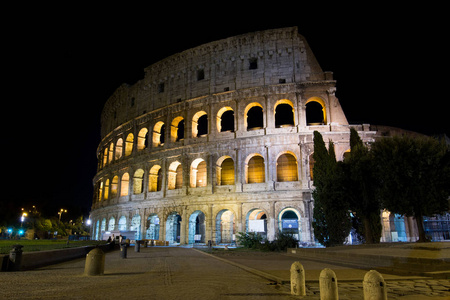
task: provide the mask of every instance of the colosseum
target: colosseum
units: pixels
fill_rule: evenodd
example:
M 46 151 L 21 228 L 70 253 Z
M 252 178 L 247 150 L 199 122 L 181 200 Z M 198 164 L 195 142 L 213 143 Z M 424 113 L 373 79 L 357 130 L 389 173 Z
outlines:
M 101 142 L 98 148 L 98 171 L 94 179 L 94 197 L 91 214 L 93 238 L 99 239 L 109 231 L 134 232 L 136 239 L 154 239 L 176 244 L 205 244 L 210 240 L 215 244 L 233 244 L 239 232 L 258 232 L 272 241 L 278 232 L 291 232 L 305 245 L 314 243 L 312 220 L 313 200 L 311 196 L 312 178 L 313 131 L 320 131 L 326 140 L 331 139 L 335 144 L 337 158 L 342 159 L 349 146 L 350 126 L 336 96 L 336 83 L 331 72 L 323 72 L 304 37 L 299 34 L 296 27 L 250 33 L 208 43 L 168 57 L 146 68 L 144 78 L 133 85 L 121 85 L 107 101 L 101 114 Z M 368 124 L 353 125 L 365 141 L 372 141 L 376 133 Z

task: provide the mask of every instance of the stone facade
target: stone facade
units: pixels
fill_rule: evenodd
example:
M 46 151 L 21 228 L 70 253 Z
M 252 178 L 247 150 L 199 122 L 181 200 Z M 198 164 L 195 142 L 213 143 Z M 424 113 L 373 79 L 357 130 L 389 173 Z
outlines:
M 209 43 L 171 56 L 146 68 L 145 78 L 131 86 L 122 84 L 108 100 L 101 115 L 102 139 L 98 149 L 98 171 L 94 179 L 95 190 L 91 216 L 93 221 L 92 236 L 100 239 L 103 232 L 114 230 L 135 230 L 139 238 L 151 238 L 182 244 L 205 243 L 209 240 L 217 244 L 234 242 L 237 232 L 258 231 L 272 241 L 280 230 L 296 234 L 302 244 L 314 243 L 312 224 L 311 172 L 314 130 L 321 131 L 325 141 L 331 139 L 335 144 L 337 158 L 342 159 L 349 146 L 350 127 L 335 95 L 336 87 L 331 72 L 323 72 L 304 38 L 293 27 L 251 33 Z M 364 141 L 372 142 L 375 134 L 368 125 L 354 126 Z

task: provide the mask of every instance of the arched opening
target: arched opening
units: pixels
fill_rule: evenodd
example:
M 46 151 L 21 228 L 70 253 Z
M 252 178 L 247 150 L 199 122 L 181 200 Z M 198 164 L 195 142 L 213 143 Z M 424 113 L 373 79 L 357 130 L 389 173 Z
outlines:
M 132 218 L 130 226 L 130 231 L 135 231 L 135 240 L 139 240 L 140 238 L 141 232 L 140 234 L 141 222 L 141 218 L 139 214 L 137 214 L 132 217 Z
M 104 153 L 103 156 L 103 167 L 105 167 L 107 165 L 108 161 L 108 148 L 105 148 L 103 152 Z
M 253 232 L 258 234 L 265 238 L 267 237 L 267 216 L 265 212 L 263 210 L 259 209 L 252 209 L 247 213 L 246 220 L 246 232 Z
M 103 189 L 104 185 L 102 181 L 101 180 L 97 186 L 98 186 L 98 201 L 102 201 L 103 197 L 102 199 L 103 195 Z
M 101 236 L 103 240 L 103 234 L 105 233 L 106 229 L 106 218 L 103 218 L 101 224 Z
M 227 156 L 220 158 L 217 163 L 218 165 L 216 166 L 217 170 L 217 181 L 218 185 L 234 185 L 235 183 L 235 173 L 234 162 L 232 158 L 228 156 Z
M 115 218 L 113 217 L 111 217 L 108 223 L 108 231 L 114 231 L 115 229 Z
M 159 217 L 155 214 L 151 215 L 150 215 L 147 220 L 147 224 L 146 239 L 150 239 L 159 240 L 160 222 L 160 221 Z
M 115 154 L 115 160 L 117 160 L 121 158 L 122 157 L 123 149 L 123 139 L 121 138 L 119 138 L 116 143 Z
M 180 162 L 177 161 L 173 162 L 169 165 L 168 178 L 168 189 L 170 190 L 182 188 L 183 181 L 182 172 L 182 167 Z
M 121 216 L 119 219 L 118 226 L 119 231 L 126 231 L 127 221 L 126 217 L 125 216 Z
M 300 234 L 300 225 L 299 227 L 300 221 L 300 216 L 299 212 L 295 209 L 291 208 L 285 208 L 281 212 L 280 211 L 278 223 L 279 221 L 279 228 L 280 232 L 285 233 L 292 234 L 295 239 L 299 240 Z
M 143 128 L 139 131 L 138 135 L 137 146 L 138 151 L 140 151 L 148 147 L 148 130 L 147 128 Z
M 109 196 L 109 188 L 110 182 L 108 178 L 105 182 L 104 195 L 104 200 L 108 200 Z
M 261 183 L 265 182 L 265 168 L 264 159 L 260 154 L 256 154 L 250 158 L 247 165 L 247 182 L 248 184 L 255 183 Z
M 153 137 L 152 139 L 153 143 L 153 147 L 163 146 L 165 141 L 165 124 L 162 122 L 160 121 L 156 123 L 153 129 Z
M 149 192 L 154 192 L 161 191 L 162 185 L 162 171 L 161 166 L 157 165 L 155 165 L 150 169 L 149 180 Z
M 193 161 L 191 165 L 190 180 L 190 187 L 194 188 L 197 187 L 203 187 L 207 186 L 207 167 L 206 163 L 203 159 L 199 158 Z
M 233 132 L 235 131 L 234 120 L 234 112 L 231 107 L 223 107 L 218 111 L 217 118 L 217 128 L 219 132 Z
M 120 196 L 126 196 L 128 195 L 129 185 L 129 175 L 130 174 L 126 173 L 122 175 L 121 182 L 121 189 Z
M 346 150 L 343 154 L 343 160 L 348 160 L 350 158 L 351 154 L 351 149 Z
M 325 125 L 327 122 L 325 106 L 323 101 L 319 98 L 313 98 L 309 100 L 308 100 L 306 104 L 306 122 L 308 126 L 319 125 Z
M 117 196 L 118 192 L 118 188 L 119 178 L 118 176 L 114 176 L 112 180 L 111 187 L 111 197 L 113 198 Z
M 184 120 L 181 116 L 177 116 L 179 117 L 174 118 L 171 124 L 171 140 L 172 142 L 176 142 L 184 139 Z
M 280 100 L 276 106 L 275 107 L 275 127 L 277 128 L 288 127 L 292 127 L 295 125 L 294 118 L 294 111 L 293 104 L 288 100 Z
M 181 220 L 182 220 L 180 215 L 176 212 L 172 212 L 168 217 L 166 223 L 166 241 L 168 241 L 170 245 L 171 244 L 180 243 L 180 231 L 181 227 L 180 224 Z
M 143 192 L 143 188 L 144 180 L 143 182 L 144 174 L 144 170 L 140 169 L 139 169 L 134 173 L 133 180 L 133 193 L 136 194 L 140 194 Z
M 110 164 L 113 160 L 114 154 L 114 145 L 112 142 L 109 147 L 109 151 L 108 160 Z
M 206 229 L 205 216 L 203 212 L 198 210 L 191 214 L 191 215 L 189 219 L 189 231 L 188 242 L 189 244 L 200 243 L 205 243 L 205 235 Z
M 94 232 L 95 232 L 95 240 L 99 240 L 99 235 L 100 227 L 99 223 L 100 224 L 99 220 L 97 220 Z
M 134 136 L 131 132 L 127 137 L 126 139 L 125 150 L 125 156 L 129 156 L 131 155 L 133 150 Z
M 183 171 L 182 166 L 181 164 L 177 166 L 176 171 L 176 176 L 175 189 L 181 189 L 183 185 Z
M 297 161 L 294 155 L 293 155 L 289 153 L 285 153 L 281 155 L 280 155 L 277 160 L 277 181 L 279 182 L 294 181 L 298 181 L 298 168 Z
M 245 111 L 245 122 L 247 129 L 247 131 L 256 130 L 264 128 L 263 107 L 258 103 L 253 103 L 248 105 Z
M 205 111 L 199 111 L 193 116 L 192 125 L 192 137 L 197 138 L 195 137 L 200 137 L 208 134 L 208 119 L 207 115 Z
M 235 218 L 233 212 L 229 210 L 225 209 L 218 213 L 216 220 L 216 244 L 229 244 L 234 243 L 235 239 Z

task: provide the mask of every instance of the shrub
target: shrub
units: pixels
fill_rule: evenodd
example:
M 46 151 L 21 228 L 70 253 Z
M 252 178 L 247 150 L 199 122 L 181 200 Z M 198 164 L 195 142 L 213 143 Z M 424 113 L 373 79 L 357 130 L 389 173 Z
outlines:
M 259 249 L 262 241 L 263 239 L 261 235 L 257 233 L 251 232 L 247 233 L 239 232 L 237 238 L 238 244 L 246 248 L 257 249 Z
M 252 232 L 248 233 L 239 232 L 237 238 L 239 245 L 245 248 L 256 249 L 267 251 L 285 251 L 289 248 L 295 248 L 299 241 L 295 239 L 292 234 L 286 233 L 281 233 L 283 232 L 278 233 L 276 239 L 271 242 L 265 239 L 263 244 L 263 238 L 260 234 Z

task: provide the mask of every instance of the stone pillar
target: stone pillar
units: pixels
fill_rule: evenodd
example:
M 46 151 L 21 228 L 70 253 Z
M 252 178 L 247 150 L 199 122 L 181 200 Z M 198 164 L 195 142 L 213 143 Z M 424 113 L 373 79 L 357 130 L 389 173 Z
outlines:
M 185 208 L 181 214 L 180 229 L 180 244 L 183 245 L 188 243 L 188 235 L 189 231 L 187 227 L 189 226 L 189 220 L 187 216 L 187 215 Z
M 301 263 L 297 261 L 291 265 L 290 273 L 291 289 L 291 293 L 292 295 L 301 296 L 305 296 L 306 294 L 305 279 L 305 274 L 304 269 Z
M 370 270 L 372 271 L 367 272 L 364 277 L 363 286 L 364 296 L 364 300 L 387 300 L 387 289 L 386 284 L 381 274 L 374 270 Z
M 267 238 L 270 242 L 271 241 L 275 240 L 276 232 L 276 224 L 277 220 L 275 208 L 276 201 L 273 201 L 270 206 L 269 209 L 268 213 L 269 215 L 267 219 Z
M 321 271 L 319 278 L 320 294 L 320 299 L 323 300 L 338 300 L 339 298 L 338 291 L 337 278 L 335 272 L 330 269 L 326 268 Z

